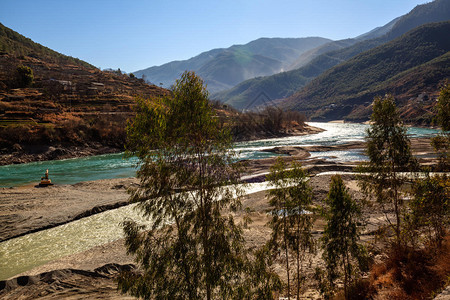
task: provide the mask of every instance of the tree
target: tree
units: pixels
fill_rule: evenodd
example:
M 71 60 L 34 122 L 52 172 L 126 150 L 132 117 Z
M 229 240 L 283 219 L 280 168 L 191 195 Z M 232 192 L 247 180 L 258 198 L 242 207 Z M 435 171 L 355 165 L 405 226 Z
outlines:
M 312 252 L 314 249 L 314 241 L 311 232 L 314 220 L 311 213 L 312 197 L 312 193 L 307 181 L 307 175 L 299 163 L 293 162 L 289 170 L 283 158 L 278 158 L 276 162 L 272 167 L 268 179 L 274 188 L 269 191 L 268 194 L 272 208 L 272 220 L 269 222 L 272 229 L 271 245 L 272 249 L 276 249 L 281 248 L 284 252 L 286 259 L 286 267 L 288 294 L 288 299 L 290 299 L 290 276 L 289 251 L 294 251 L 296 262 L 297 300 L 300 296 L 301 281 L 304 277 L 301 273 L 301 266 L 307 252 Z
M 119 288 L 137 297 L 163 299 L 226 299 L 241 295 L 247 290 L 242 284 L 247 262 L 243 245 L 242 229 L 228 213 L 240 207 L 240 191 L 236 185 L 240 173 L 236 164 L 232 164 L 234 156 L 229 150 L 231 146 L 231 138 L 227 130 L 221 128 L 208 100 L 208 94 L 201 79 L 192 72 L 185 72 L 173 87 L 172 95 L 157 99 L 137 99 L 137 115 L 127 126 L 128 150 L 139 157 L 141 164 L 137 175 L 141 184 L 131 192 L 130 202 L 137 203 L 137 208 L 153 222 L 149 228 L 128 219 L 123 222 L 127 252 L 135 256 L 136 261 L 142 269 L 141 273 L 124 273 L 119 280 Z
M 326 201 L 328 207 L 325 211 L 326 224 L 322 238 L 323 258 L 325 262 L 325 279 L 324 285 L 329 288 L 321 288 L 327 298 L 332 294 L 335 289 L 335 281 L 343 275 L 345 299 L 349 299 L 349 286 L 352 282 L 358 269 L 365 267 L 365 250 L 363 246 L 358 243 L 359 239 L 359 233 L 357 224 L 361 217 L 361 209 L 355 201 L 351 197 L 340 176 L 332 176 L 330 188 Z
M 21 65 L 19 65 L 16 70 L 17 72 L 17 78 L 18 86 L 21 87 L 27 87 L 31 86 L 34 80 L 33 70 L 29 67 Z
M 248 278 L 250 281 L 248 285 L 252 288 L 252 295 L 255 299 L 262 300 L 273 300 L 274 298 L 273 292 L 278 292 L 282 289 L 282 284 L 281 280 L 278 275 L 272 269 L 273 262 L 273 258 L 270 252 L 270 245 L 266 244 L 254 252 L 254 261 L 250 265 L 249 271 L 253 275 Z
M 448 171 L 450 168 L 450 83 L 446 83 L 440 92 L 437 105 L 437 113 L 436 118 L 438 125 L 442 128 L 442 133 L 438 135 L 432 139 L 432 145 L 440 155 L 440 159 L 438 167 L 441 171 Z
M 450 178 L 446 175 L 440 175 L 430 176 L 428 173 L 425 178 L 416 180 L 413 186 L 413 198 L 410 204 L 410 212 L 407 219 L 413 228 L 418 231 L 424 229 L 430 243 L 439 248 L 445 236 L 447 227 L 450 223 L 450 201 Z
M 382 206 L 387 221 L 395 234 L 397 246 L 401 245 L 401 219 L 403 203 L 401 188 L 409 179 L 407 176 L 402 175 L 398 172 L 405 172 L 417 169 L 417 163 L 412 154 L 409 140 L 406 134 L 406 128 L 403 126 L 392 95 L 382 98 L 376 97 L 373 104 L 373 112 L 371 118 L 371 127 L 367 130 L 366 143 L 367 141 L 366 151 L 369 161 L 361 166 L 360 172 L 364 173 L 360 178 L 360 182 L 363 192 L 367 195 L 374 195 L 376 199 Z M 388 215 L 388 209 L 384 206 L 392 203 L 394 212 L 395 220 L 391 220 Z

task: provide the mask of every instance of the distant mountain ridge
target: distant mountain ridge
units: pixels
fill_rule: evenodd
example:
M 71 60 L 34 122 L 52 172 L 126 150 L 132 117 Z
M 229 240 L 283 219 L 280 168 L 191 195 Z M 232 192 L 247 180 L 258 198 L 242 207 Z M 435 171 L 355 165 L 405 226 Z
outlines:
M 282 102 L 281 106 L 305 112 L 317 119 L 329 119 L 342 118 L 365 119 L 369 118 L 369 110 L 373 97 L 377 95 L 382 96 L 387 93 L 393 93 L 399 102 L 399 106 L 404 106 L 409 98 L 416 98 L 420 93 L 436 91 L 441 83 L 450 77 L 450 41 L 449 37 L 450 27 L 450 21 L 426 24 L 414 29 L 390 42 L 364 52 L 350 59 L 346 62 L 332 68 L 322 74 L 301 90 Z M 427 72 L 423 72 L 426 68 Z
M 297 69 L 286 72 L 264 77 L 247 80 L 235 86 L 234 88 L 214 94 L 213 98 L 228 104 L 238 109 L 250 109 L 262 103 L 252 101 L 263 91 L 271 100 L 286 98 L 299 91 L 313 79 L 332 67 L 344 62 L 358 54 L 388 42 L 414 28 L 420 25 L 433 22 L 445 21 L 450 19 L 450 0 L 437 0 L 433 2 L 417 6 L 410 12 L 401 17 L 395 19 L 382 27 L 373 30 L 365 34 L 354 39 L 350 39 L 332 42 L 321 46 L 308 53 L 303 53 L 304 57 L 299 57 L 296 61 L 297 65 L 304 65 Z M 375 37 L 378 33 L 382 36 Z M 332 50 L 327 52 L 327 47 Z M 366 40 L 360 40 L 365 38 L 371 38 Z M 251 107 L 248 103 L 252 103 Z
M 133 72 L 138 78 L 144 76 L 146 80 L 158 84 L 162 83 L 163 87 L 168 87 L 174 83 L 175 79 L 179 78 L 180 74 L 186 70 L 192 70 L 198 73 L 204 80 L 208 86 L 208 90 L 213 93 L 230 88 L 240 82 L 253 77 L 271 75 L 279 72 L 290 66 L 301 54 L 312 49 L 331 41 L 331 40 L 319 37 L 309 37 L 305 38 L 261 38 L 248 43 L 244 45 L 234 45 L 228 48 L 224 48 L 214 49 L 200 54 L 187 60 L 171 62 L 160 66 L 156 66 Z

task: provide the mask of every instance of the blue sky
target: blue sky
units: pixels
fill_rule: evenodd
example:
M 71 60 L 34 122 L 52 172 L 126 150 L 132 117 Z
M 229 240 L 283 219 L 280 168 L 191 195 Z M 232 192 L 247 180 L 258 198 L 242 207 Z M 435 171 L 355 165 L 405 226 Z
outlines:
M 227 0 L 223 1 L 205 0 L 164 1 L 124 0 L 0 0 L 0 22 L 6 26 L 41 44 L 64 54 L 82 59 L 100 68 L 120 68 L 124 71 L 130 72 L 176 60 L 188 59 L 202 52 L 215 48 L 228 47 L 234 44 L 243 44 L 260 37 L 296 37 L 319 36 L 335 40 L 357 36 L 408 12 L 417 5 L 429 2 L 425 0 L 247 0 Z

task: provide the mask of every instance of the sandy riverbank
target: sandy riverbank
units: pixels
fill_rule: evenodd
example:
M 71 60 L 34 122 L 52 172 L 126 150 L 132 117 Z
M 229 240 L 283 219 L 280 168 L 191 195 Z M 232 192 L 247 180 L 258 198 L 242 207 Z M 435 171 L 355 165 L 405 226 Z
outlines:
M 117 293 L 114 278 L 121 269 L 130 267 L 134 259 L 126 254 L 123 240 L 118 240 L 113 242 L 95 247 L 81 253 L 70 255 L 35 268 L 29 271 L 19 274 L 9 281 L 4 282 L 4 288 L 0 292 L 1 299 L 16 299 L 22 297 L 28 299 L 44 296 L 56 298 L 76 298 L 82 293 L 84 297 L 92 298 L 117 299 L 128 298 Z M 244 233 L 248 247 L 257 247 L 263 244 L 270 235 L 270 230 L 265 224 L 270 220 L 266 212 L 269 208 L 264 191 L 246 196 L 243 200 L 244 208 L 249 207 L 252 211 L 251 215 L 253 222 Z M 329 181 L 329 176 L 318 176 L 311 179 L 311 183 L 314 187 L 316 198 L 324 199 Z M 91 183 L 105 189 L 105 181 Z M 236 213 L 236 218 L 241 218 L 243 211 Z M 66 193 L 72 194 L 71 190 L 67 188 Z M 320 230 L 320 223 L 315 230 Z M 281 266 L 276 267 L 281 270 Z

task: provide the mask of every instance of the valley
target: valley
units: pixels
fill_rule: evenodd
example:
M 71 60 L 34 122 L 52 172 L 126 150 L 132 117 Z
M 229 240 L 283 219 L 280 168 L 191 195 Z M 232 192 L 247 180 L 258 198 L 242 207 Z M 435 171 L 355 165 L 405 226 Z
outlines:
M 134 3 L 51 3 L 46 0 L 21 6 L 6 0 L 0 10 L 0 232 L 0 299 L 135 299 L 309 299 L 446 299 L 449 294 L 450 247 L 448 198 L 450 185 L 449 122 L 450 76 L 450 0 L 411 3 L 393 2 L 353 4 L 325 1 L 326 5 L 264 1 L 259 3 Z M 344 23 L 354 28 L 336 31 Z

